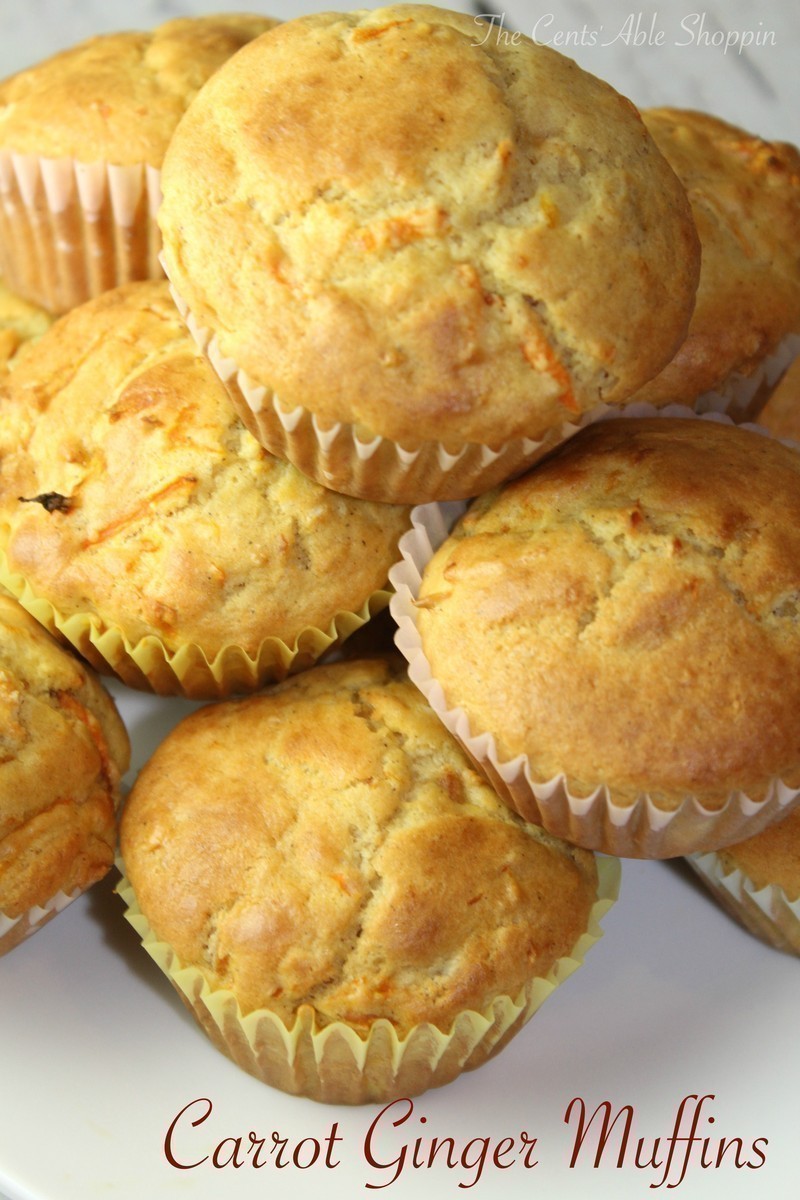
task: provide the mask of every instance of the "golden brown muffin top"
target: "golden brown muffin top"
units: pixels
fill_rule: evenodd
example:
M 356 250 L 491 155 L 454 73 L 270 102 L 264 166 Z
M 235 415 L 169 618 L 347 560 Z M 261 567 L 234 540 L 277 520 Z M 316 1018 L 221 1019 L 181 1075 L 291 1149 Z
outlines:
M 140 774 L 122 816 L 121 851 L 138 903 L 159 938 L 170 943 L 183 964 L 197 966 L 213 985 L 232 989 L 245 1013 L 266 1006 L 288 1023 L 301 1005 L 313 1005 L 320 1027 L 338 1019 L 362 1030 L 378 1017 L 389 1019 L 401 1033 L 426 1020 L 445 1030 L 462 1009 L 483 1010 L 497 995 L 517 996 L 525 983 L 571 951 L 585 929 L 598 885 L 593 857 L 525 823 L 501 803 L 395 663 L 373 660 L 318 667 L 249 700 L 207 706 L 187 718 L 169 735 Z
M 688 401 L 722 383 L 733 370 L 748 375 L 788 332 L 800 332 L 800 269 L 797 264 L 800 241 L 800 152 L 791 144 L 766 141 L 714 117 L 693 111 L 659 108 L 641 113 L 651 135 L 686 187 L 702 248 L 702 263 L 696 304 L 686 339 L 671 362 L 637 394 L 637 398 L 651 402 Z
M 526 476 L 476 503 L 424 570 L 418 618 L 422 645 L 450 706 L 466 709 L 473 733 L 493 732 L 502 758 L 529 755 L 532 779 L 546 781 L 563 771 L 575 794 L 586 794 L 606 782 L 614 800 L 627 804 L 646 792 L 664 809 L 675 809 L 687 793 L 697 795 L 707 807 L 719 808 L 733 788 L 760 798 L 774 775 L 800 785 L 800 628 L 800 455 L 765 436 L 712 421 L 659 419 L 603 421 L 582 432 Z
M 738 868 L 754 885 L 757 890 L 772 885 L 782 888 L 790 901 L 800 899 L 800 809 L 794 808 L 789 815 L 769 826 L 763 832 L 717 852 L 726 873 Z
M 21 72 L 0 83 L 0 149 L 49 157 L 73 157 L 82 162 L 104 161 L 120 165 L 145 162 L 158 168 L 179 119 L 205 80 L 240 47 L 276 24 L 274 19 L 248 14 L 222 14 L 169 21 L 150 32 L 120 32 L 93 37 Z
M 770 431 L 775 437 L 790 439 L 800 444 L 800 359 L 797 359 L 787 371 L 765 405 L 755 417 L 757 423 Z
M 200 323 L 217 335 L 221 349 L 287 410 L 302 404 L 325 422 L 353 422 L 362 436 L 381 433 L 411 448 L 425 440 L 496 445 L 519 436 L 537 437 L 600 401 L 619 403 L 663 366 L 685 334 L 697 279 L 698 249 L 686 195 L 629 102 L 558 53 L 521 36 L 515 45 L 469 16 L 431 7 L 402 5 L 369 12 L 315 14 L 286 23 L 252 43 L 205 86 L 183 120 L 165 160 L 160 224 L 171 276 Z
M 359 611 L 370 595 L 385 585 L 400 536 L 408 524 L 408 509 L 342 497 L 310 481 L 262 449 L 236 418 L 221 384 L 196 349 L 162 281 L 134 283 L 107 293 L 65 315 L 23 358 L 0 387 L 0 540 L 12 570 L 26 578 L 36 596 L 50 601 L 60 614 L 87 613 L 120 628 L 132 643 L 151 633 L 172 649 L 189 642 L 200 646 L 211 660 L 225 645 L 239 645 L 254 656 L 265 637 L 280 637 L 289 645 L 306 626 L 326 629 L 338 611 Z
M 24 344 L 42 335 L 52 323 L 54 318 L 44 310 L 11 292 L 0 278 L 0 375 L 6 369 Z
M 128 737 L 111 699 L 89 668 L 57 643 L 13 600 L 0 590 L 0 911 L 14 918 L 51 899 L 58 892 L 85 888 L 106 874 L 113 862 L 116 842 L 115 808 L 119 800 L 119 779 L 129 766 Z

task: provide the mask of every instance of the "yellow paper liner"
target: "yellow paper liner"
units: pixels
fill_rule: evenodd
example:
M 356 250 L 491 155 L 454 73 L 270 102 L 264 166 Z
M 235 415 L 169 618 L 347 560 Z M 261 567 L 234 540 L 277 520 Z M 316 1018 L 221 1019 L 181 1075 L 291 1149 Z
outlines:
M 83 892 L 80 888 L 69 894 L 60 891 L 42 906 L 35 906 L 18 917 L 11 917 L 0 911 L 0 957 L 9 952 L 31 935 L 40 929 L 65 908 Z
M 132 643 L 118 626 L 104 622 L 97 615 L 82 613 L 65 616 L 49 601 L 36 595 L 24 577 L 11 571 L 4 551 L 0 549 L 0 583 L 51 633 L 72 645 L 99 673 L 115 675 L 130 687 L 163 695 L 179 695 L 190 699 L 213 700 L 257 690 L 268 683 L 277 682 L 314 664 L 326 650 L 338 645 L 389 604 L 390 592 L 380 588 L 370 595 L 358 611 L 337 611 L 325 629 L 309 626 L 300 631 L 291 644 L 275 636 L 265 638 L 254 655 L 235 643 L 224 647 L 211 660 L 199 645 L 189 642 L 172 651 L 154 634 Z
M 718 854 L 710 852 L 687 856 L 687 861 L 723 908 L 751 933 L 775 948 L 796 955 L 800 955 L 800 898 L 791 900 L 784 889 L 776 884 L 759 887 L 739 868 L 726 870 Z
M 111 288 L 133 280 L 163 277 L 160 261 L 161 236 L 155 219 L 160 199 L 160 170 L 145 164 L 122 166 L 102 162 L 84 163 L 71 158 L 48 158 L 0 150 L 0 273 L 14 292 L 54 313 L 65 312 Z
M 395 590 L 389 606 L 398 627 L 394 641 L 409 663 L 409 675 L 447 728 L 454 735 L 503 800 L 527 820 L 572 843 L 599 852 L 631 858 L 668 858 L 721 848 L 754 835 L 789 811 L 800 799 L 800 791 L 774 778 L 762 800 L 753 800 L 742 791 L 731 792 L 721 808 L 709 810 L 694 795 L 687 795 L 675 810 L 664 810 L 645 792 L 632 803 L 616 803 L 607 785 L 598 786 L 588 797 L 574 794 L 565 773 L 545 781 L 532 779 L 528 757 L 523 753 L 511 760 L 500 759 L 492 731 L 474 732 L 464 709 L 449 706 L 442 686 L 435 678 L 422 647 L 418 626 L 416 602 L 424 568 L 466 506 L 429 504 L 415 508 L 411 513 L 412 527 L 399 542 L 402 560 L 390 570 L 389 579 Z M 684 406 L 672 405 L 660 410 L 640 403 L 618 412 L 608 411 L 602 419 L 624 419 L 634 417 L 684 417 L 734 424 L 730 418 L 718 413 L 699 415 Z M 745 426 L 766 437 L 770 434 L 756 426 Z
M 415 1026 L 402 1040 L 388 1019 L 376 1019 L 365 1038 L 340 1021 L 317 1029 L 313 1007 L 302 1005 L 291 1028 L 278 1016 L 265 1008 L 243 1015 L 233 992 L 212 988 L 200 969 L 184 966 L 167 944 L 158 940 L 140 909 L 120 859 L 117 865 L 123 877 L 116 889 L 127 905 L 126 917 L 140 935 L 144 947 L 167 977 L 214 1045 L 247 1072 L 276 1088 L 326 1103 L 353 1104 L 379 1102 L 410 1096 L 447 1083 L 464 1071 L 481 1065 L 505 1046 L 537 1010 L 547 997 L 581 965 L 588 951 L 602 936 L 600 921 L 618 897 L 621 864 L 615 858 L 598 858 L 598 889 L 587 927 L 568 956 L 560 958 L 546 976 L 532 979 L 517 997 L 499 996 L 482 1012 L 461 1012 L 447 1033 L 428 1023 Z

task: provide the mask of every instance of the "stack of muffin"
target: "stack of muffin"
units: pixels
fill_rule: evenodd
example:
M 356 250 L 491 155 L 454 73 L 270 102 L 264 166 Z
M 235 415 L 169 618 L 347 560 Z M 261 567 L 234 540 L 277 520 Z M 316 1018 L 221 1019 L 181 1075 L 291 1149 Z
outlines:
M 129 918 L 213 1041 L 247 1070 L 283 1089 L 335 1102 L 377 1101 L 443 1083 L 499 1050 L 584 956 L 617 889 L 617 858 L 692 855 L 694 864 L 765 829 L 782 845 L 800 792 L 800 739 L 793 722 L 800 655 L 800 460 L 792 446 L 733 423 L 757 412 L 797 349 L 800 326 L 800 155 L 699 114 L 660 110 L 646 114 L 557 52 L 441 9 L 407 5 L 374 11 L 310 16 L 282 24 L 253 16 L 174 21 L 150 34 L 100 37 L 0 85 L 0 267 L 11 290 L 62 318 L 10 362 L 0 386 L 0 580 L 43 630 L 128 686 L 216 701 L 178 726 L 139 775 L 121 820 Z M 314 665 L 389 602 L 388 578 L 406 672 L 392 655 Z M 23 932 L 46 896 L 6 903 L 2 874 L 37 821 L 33 806 L 0 814 L 0 911 Z M 110 756 L 95 721 L 80 717 L 98 749 L 113 813 L 122 751 Z M 6 690 L 10 728 L 19 727 L 33 684 L 19 670 Z M 56 710 L 75 714 L 74 689 L 41 683 Z M 798 918 L 796 871 L 780 933 Z M 67 810 L 83 813 L 82 791 L 64 787 Z

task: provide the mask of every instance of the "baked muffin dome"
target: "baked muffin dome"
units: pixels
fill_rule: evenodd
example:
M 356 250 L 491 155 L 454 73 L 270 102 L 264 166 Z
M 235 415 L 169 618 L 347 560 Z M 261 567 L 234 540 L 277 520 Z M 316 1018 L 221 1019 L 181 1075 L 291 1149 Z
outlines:
M 68 156 L 88 164 L 101 160 L 118 165 L 145 163 L 159 168 L 177 122 L 204 82 L 241 46 L 278 23 L 264 16 L 233 13 L 171 20 L 150 31 L 108 33 L 92 37 L 0 82 L 0 148 L 19 154 L 58 158 Z
M 602 401 L 620 403 L 667 361 L 685 333 L 697 280 L 698 248 L 685 193 L 628 101 L 561 55 L 522 36 L 515 45 L 468 16 L 426 6 L 401 5 L 369 12 L 315 14 L 286 23 L 250 44 L 208 82 L 182 120 L 165 159 L 160 217 L 168 272 L 198 324 L 215 334 L 221 355 L 235 363 L 261 392 L 258 406 L 305 407 L 324 425 L 348 421 L 365 440 L 378 434 L 411 448 L 432 440 L 455 449 L 467 442 L 495 446 L 515 437 L 540 438 L 554 426 Z
M 233 986 L 244 1012 L 267 1005 L 288 1020 L 302 1003 L 313 1004 L 319 1024 L 341 1019 L 359 1028 L 384 1015 L 401 1030 L 430 1019 L 444 1030 L 463 1008 L 482 1009 L 494 993 L 516 995 L 531 974 L 544 974 L 581 936 L 596 892 L 593 857 L 523 823 L 496 798 L 400 670 L 379 659 L 315 668 L 256 697 L 203 708 L 180 723 L 140 773 L 125 809 L 120 846 L 129 880 L 156 933 L 170 943 L 183 963 L 200 966 L 216 986 Z
M 0 82 L 0 269 L 15 292 L 55 313 L 62 313 L 113 287 L 135 279 L 163 277 L 159 256 L 161 240 L 154 216 L 160 200 L 160 168 L 167 145 L 182 114 L 204 81 L 244 43 L 275 25 L 274 19 L 258 16 L 224 14 L 218 16 L 176 19 L 147 32 L 120 32 L 93 37 Z
M 594 857 L 524 823 L 497 798 L 394 661 L 372 659 L 314 668 L 258 696 L 199 709 L 172 731 L 140 773 L 124 810 L 120 841 L 125 873 L 153 936 L 169 949 L 166 969 L 219 1047 L 266 1082 L 331 1102 L 359 1102 L 409 1094 L 449 1080 L 466 1065 L 477 1066 L 512 1036 L 555 983 L 559 960 L 580 951 L 600 889 Z
M 340 613 L 358 613 L 384 585 L 409 514 L 402 508 L 351 500 L 321 488 L 263 450 L 238 421 L 219 382 L 196 349 L 170 298 L 166 281 L 134 283 L 102 295 L 59 320 L 7 378 L 0 435 L 0 549 L 5 551 L 9 587 L 50 603 L 64 621 L 84 614 L 87 624 L 121 629 L 129 645 L 153 637 L 172 655 L 188 645 L 198 646 L 210 664 L 230 646 L 240 647 L 256 661 L 261 643 L 272 637 L 291 647 L 308 627 L 325 631 Z M 199 680 L 199 696 L 213 683 Z
M 704 843 L 677 853 L 710 847 L 716 827 L 704 817 L 723 810 L 731 793 L 744 792 L 755 802 L 769 794 L 777 776 L 792 787 L 800 785 L 800 734 L 795 717 L 800 698 L 800 640 L 796 620 L 800 556 L 800 455 L 770 438 L 712 420 L 653 418 L 603 421 L 581 432 L 523 478 L 476 502 L 424 570 L 419 603 L 419 633 L 434 677 L 442 685 L 448 706 L 466 711 L 472 733 L 492 732 L 502 761 L 526 754 L 531 780 L 543 783 L 563 773 L 573 795 L 585 797 L 604 784 L 617 805 L 628 806 L 644 795 L 662 812 L 677 810 L 689 796 L 702 804 L 695 831 Z
M 793 145 L 765 140 L 712 116 L 688 110 L 657 108 L 641 112 L 649 132 L 686 187 L 702 248 L 702 265 L 695 307 L 685 340 L 670 363 L 638 392 L 637 399 L 658 405 L 668 402 L 693 402 L 702 392 L 726 387 L 732 372 L 749 377 L 788 333 L 800 334 L 800 270 L 796 251 L 800 240 L 800 154 Z M 758 408 L 758 399 L 750 399 L 752 413 Z
M 24 919 L 31 909 L 44 908 L 60 891 L 67 895 L 85 889 L 105 875 L 113 864 L 116 844 L 116 810 L 119 800 L 119 782 L 129 763 L 129 740 L 111 699 L 87 666 L 58 644 L 16 601 L 0 590 L 0 913 L 7 918 L 20 918 L 0 940 L 0 953 L 10 948 L 30 928 Z

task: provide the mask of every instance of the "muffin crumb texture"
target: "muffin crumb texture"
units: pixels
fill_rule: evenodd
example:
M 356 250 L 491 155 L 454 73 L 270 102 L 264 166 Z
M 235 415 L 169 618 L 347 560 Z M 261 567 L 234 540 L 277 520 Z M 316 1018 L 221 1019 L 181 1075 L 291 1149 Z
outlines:
M 655 404 L 692 401 L 705 391 L 723 387 L 732 371 L 749 376 L 787 334 L 800 332 L 800 273 L 797 248 L 800 243 L 800 153 L 792 144 L 767 141 L 708 114 L 668 108 L 643 110 L 643 121 L 686 188 L 702 247 L 702 265 L 695 307 L 686 338 L 671 362 L 637 393 L 636 399 Z
M 425 6 L 402 5 L 370 12 L 316 14 L 288 22 L 247 46 L 210 81 L 185 116 L 165 158 L 160 223 L 169 275 L 199 323 L 217 336 L 220 350 L 286 411 L 302 405 L 323 423 L 348 422 L 364 441 L 379 434 L 412 449 L 424 441 L 497 446 L 514 437 L 535 438 L 601 402 L 620 403 L 666 363 L 686 332 L 700 259 L 686 194 L 628 101 L 565 57 L 524 37 L 513 45 L 467 16 Z
M 129 763 L 128 736 L 109 696 L 88 669 L 59 645 L 11 598 L 0 593 L 0 912 L 9 917 L 19 917 L 35 906 L 43 906 L 59 892 L 83 890 L 106 874 L 113 863 L 116 841 L 116 809 L 119 799 L 119 782 Z
M 494 732 L 501 760 L 528 754 L 532 779 L 546 781 L 564 771 L 573 794 L 588 794 L 604 782 L 620 804 L 648 793 L 659 807 L 676 809 L 688 794 L 715 810 L 737 789 L 758 800 L 776 775 L 795 788 L 800 782 L 800 735 L 795 717 L 800 701 L 800 459 L 794 451 L 758 434 L 709 421 L 658 419 L 599 422 L 558 449 L 531 474 L 476 502 L 426 568 L 419 600 L 419 625 L 423 648 L 450 708 L 464 707 L 473 733 Z
M 221 385 L 195 347 L 170 298 L 166 282 L 138 282 L 107 293 L 61 319 L 0 386 L 4 420 L 0 433 L 0 540 L 11 574 L 23 577 L 36 597 L 49 601 L 63 618 L 82 613 L 122 631 L 131 644 L 153 635 L 171 652 L 187 644 L 199 645 L 210 663 L 227 646 L 241 646 L 253 657 L 266 637 L 281 638 L 289 647 L 308 626 L 326 630 L 339 612 L 357 612 L 386 582 L 399 537 L 408 524 L 408 509 L 348 499 L 321 487 L 263 450 L 238 420 Z
M 176 125 L 201 86 L 218 67 L 248 41 L 273 27 L 277 21 L 257 15 L 223 14 L 213 16 L 174 19 L 149 31 L 102 34 L 92 37 L 0 82 L 0 149 L 50 158 L 71 157 L 83 163 L 106 161 L 118 165 L 146 163 L 159 168 Z
M 531 977 L 544 974 L 574 947 L 586 927 L 598 885 L 593 855 L 564 844 L 518 818 L 498 800 L 395 665 L 367 660 L 315 669 L 261 696 L 199 710 L 167 738 L 136 782 L 123 818 L 120 850 L 139 904 L 158 937 L 169 943 L 183 964 L 199 967 L 212 986 L 232 989 L 244 1013 L 266 1006 L 291 1026 L 299 1008 L 312 1005 L 318 1028 L 339 1020 L 364 1033 L 377 1018 L 387 1018 L 402 1035 L 422 1021 L 446 1030 L 462 1010 L 484 1010 L 498 994 L 516 997 Z

